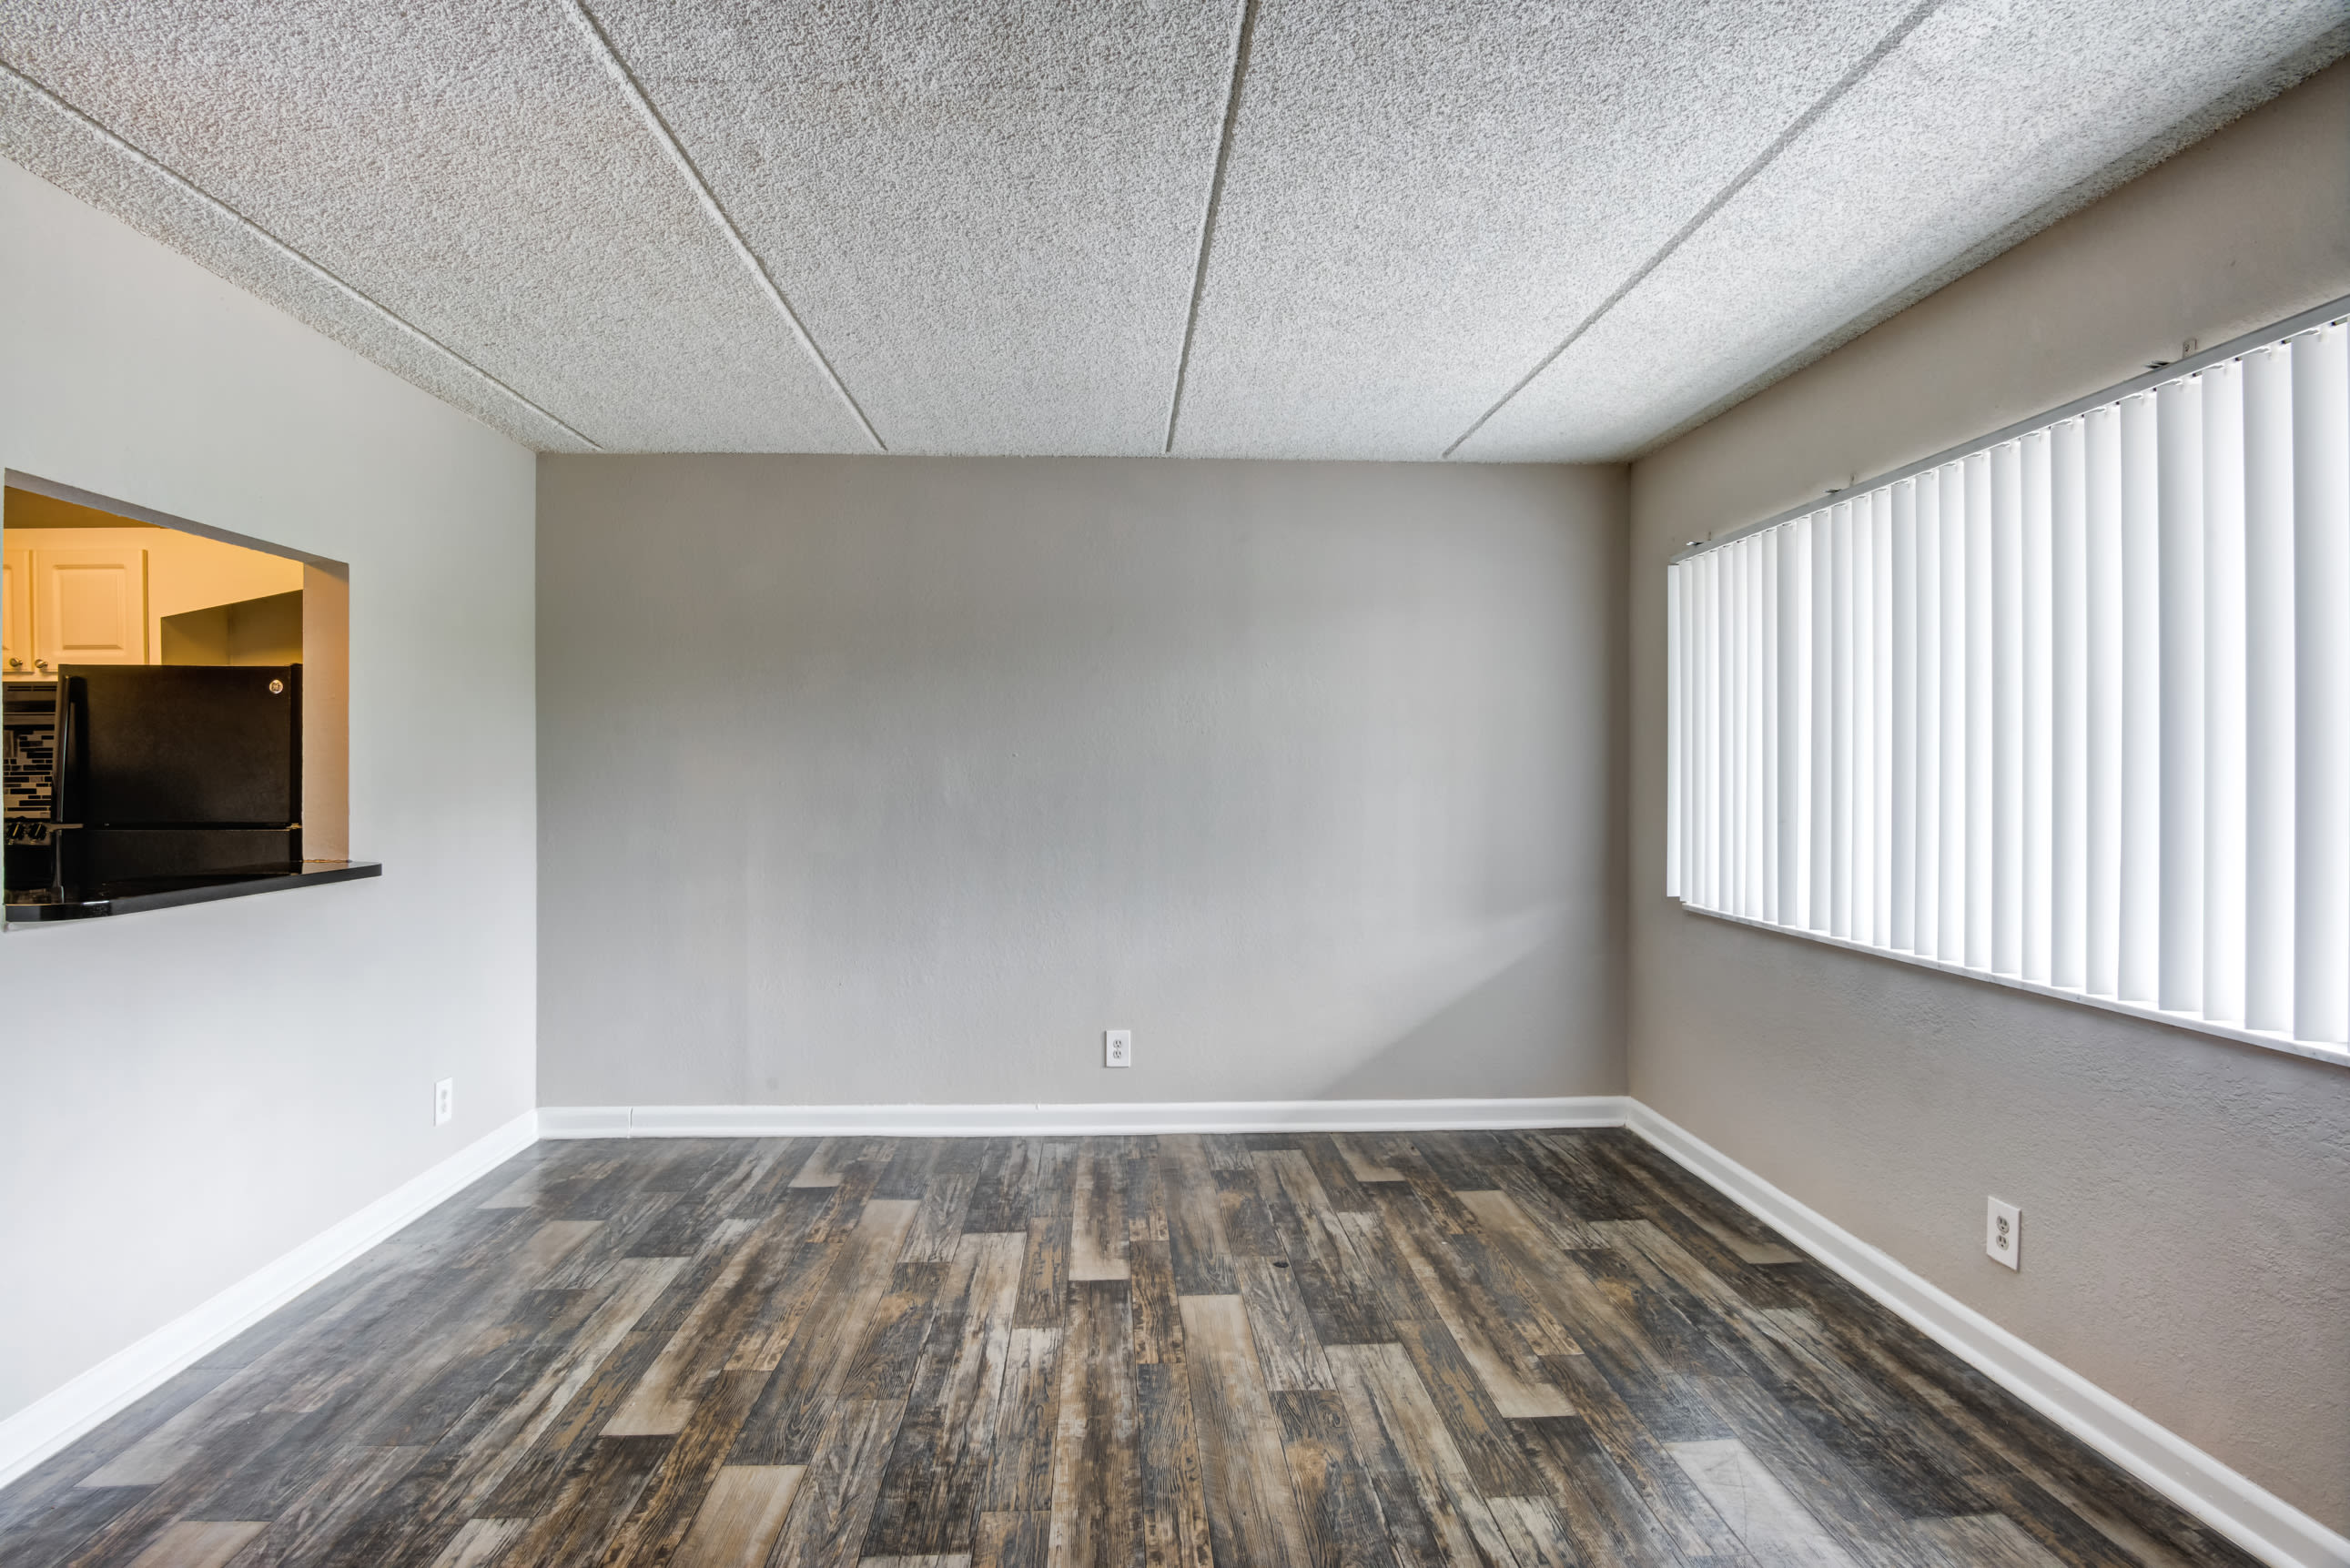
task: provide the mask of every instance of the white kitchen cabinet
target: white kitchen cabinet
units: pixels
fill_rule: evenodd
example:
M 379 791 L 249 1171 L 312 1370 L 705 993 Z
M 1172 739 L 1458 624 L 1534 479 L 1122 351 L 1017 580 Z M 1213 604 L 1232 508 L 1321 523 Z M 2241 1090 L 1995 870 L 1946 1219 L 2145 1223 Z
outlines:
M 61 664 L 142 664 L 148 661 L 147 553 L 143 548 L 114 547 L 39 549 L 8 553 L 10 620 L 22 602 L 28 611 L 26 630 L 10 629 L 10 658 L 23 658 L 18 645 L 29 642 L 33 671 L 47 671 Z

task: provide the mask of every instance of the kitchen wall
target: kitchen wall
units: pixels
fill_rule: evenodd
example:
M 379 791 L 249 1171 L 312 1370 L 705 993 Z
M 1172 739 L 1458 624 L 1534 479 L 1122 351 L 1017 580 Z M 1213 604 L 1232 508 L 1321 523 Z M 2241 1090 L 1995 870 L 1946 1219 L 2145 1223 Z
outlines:
M 2350 66 L 2338 66 L 1635 466 L 1631 554 L 1631 1081 L 1635 1096 L 2046 1352 L 2338 1531 L 2350 1526 L 2350 1070 L 1684 913 L 1663 897 L 1665 725 L 1664 564 L 1673 549 L 1925 456 L 2178 358 L 2187 338 L 2210 345 L 2350 292 Z M 1983 1204 L 1993 1192 L 2023 1209 L 2023 1270 L 2012 1274 L 1982 1255 Z
M 1093 1102 L 1576 1095 L 1620 1092 L 1618 796 L 1622 471 L 1612 469 L 1079 460 L 687 457 L 543 457 L 540 469 L 541 1087 L 545 1105 Z M 1100 1033 L 1133 1028 L 1137 1065 L 1106 1071 Z
M 349 829 L 353 852 L 386 864 L 382 879 L 47 928 L 16 928 L 0 942 L 0 1417 L 13 1412 L 359 1209 L 534 1105 L 533 457 L 523 449 L 17 167 L 0 161 L 0 455 L 10 469 L 349 564 Z M 432 1082 L 457 1080 L 456 1121 L 432 1125 Z

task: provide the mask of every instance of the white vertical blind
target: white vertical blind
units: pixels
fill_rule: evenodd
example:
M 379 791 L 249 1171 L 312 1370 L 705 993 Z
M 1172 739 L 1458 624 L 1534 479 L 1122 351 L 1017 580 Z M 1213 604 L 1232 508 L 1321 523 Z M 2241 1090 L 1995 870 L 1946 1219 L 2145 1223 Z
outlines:
M 1962 745 L 1965 776 L 1966 833 L 1963 963 L 1982 971 L 1992 968 L 1991 931 L 1994 910 L 1994 732 L 1995 663 L 1992 500 L 1989 453 L 1979 452 L 1963 461 L 1965 527 L 1965 616 L 1962 631 L 1965 669 L 1965 718 Z
M 1667 896 L 1678 898 L 1684 895 L 1683 846 L 1685 816 L 1683 786 L 1685 732 L 1688 722 L 1682 599 L 1684 578 L 1679 568 L 1669 573 L 1667 607 L 1668 652 L 1667 828 Z
M 1943 817 L 1941 788 L 1941 623 L 1939 483 L 1929 473 L 1908 483 L 1913 506 L 1917 579 L 1916 770 L 1914 940 L 1908 950 L 1930 958 L 1939 951 L 1939 935 L 1940 840 Z
M 1895 813 L 1893 618 L 1892 501 L 1889 493 L 1872 494 L 1870 515 L 1872 576 L 1868 594 L 1871 608 L 1872 719 L 1870 885 L 1871 945 L 1881 948 L 1890 945 L 1893 921 L 1893 817 Z
M 1918 583 L 1914 483 L 1892 485 L 1885 510 L 1888 559 L 1889 689 L 1887 700 L 1890 782 L 1887 840 L 1888 919 L 1885 946 L 1906 951 L 1916 944 L 1918 725 Z
M 2206 562 L 2201 377 L 2168 383 L 2156 391 L 2158 489 L 2159 831 L 2158 1002 L 2161 1009 L 2201 1014 L 2203 1008 L 2206 784 Z
M 1669 582 L 1668 890 L 1691 906 L 2142 1011 L 2341 1052 L 2350 1045 L 2350 329 L 2338 320 L 2065 418 L 1679 561 Z
M 1967 788 L 1967 548 L 1962 464 L 1950 463 L 1938 472 L 1940 553 L 1940 792 L 1938 951 L 1940 961 L 1961 965 L 1965 961 L 1968 833 Z
M 2022 743 L 2021 762 L 2023 819 L 2020 851 L 2022 902 L 2022 973 L 2034 983 L 2049 984 L 2053 973 L 2054 782 L 2052 732 L 2054 671 L 2054 655 L 2053 481 L 2050 435 L 2041 431 L 2020 442 L 2022 518 L 2019 527 L 2023 627 L 2021 649 Z
M 2087 990 L 2089 855 L 2088 683 L 2090 637 L 2087 550 L 2086 452 L 2083 420 L 2064 421 L 2049 431 L 2051 480 L 2050 645 L 2051 670 L 2051 969 L 2047 982 L 2060 990 Z
M 2296 714 L 2291 350 L 2281 345 L 2243 357 L 2244 396 L 2246 608 L 2246 1027 L 2289 1033 L 2293 1025 L 2295 895 L 2293 855 Z
M 2023 882 L 2024 716 L 2022 449 L 2019 442 L 2007 442 L 1991 451 L 1990 504 L 1991 532 L 1991 858 L 1990 967 L 1998 974 L 2019 975 L 2022 970 Z
M 2350 746 L 2343 720 L 2350 702 L 2350 338 L 2338 327 L 2300 336 L 2292 341 L 2296 628 L 2296 910 L 2294 1033 L 2303 1040 L 2335 1044 L 2350 1042 L 2350 977 L 2339 961 L 2350 942 L 2350 817 L 2343 808 L 2350 794 Z
M 2141 393 L 2122 400 L 2119 412 L 2120 613 L 2120 822 L 2116 997 L 2142 1004 L 2157 1000 L 2161 846 L 2159 829 L 2160 742 L 2158 521 L 2158 469 L 2153 394 Z
M 2246 494 L 2241 366 L 2232 361 L 2212 367 L 2201 378 L 2204 584 L 2204 742 L 2205 859 L 2203 889 L 2203 1012 L 2212 1021 L 2240 1024 L 2245 1020 L 2247 833 Z
M 2085 704 L 2087 852 L 2086 857 L 2087 927 L 2085 990 L 2093 996 L 2116 996 L 2120 947 L 2120 859 L 2122 849 L 2122 598 L 2119 410 L 2112 407 L 2091 410 L 2084 420 L 2088 651 Z
M 1777 709 L 1775 763 L 1777 772 L 1773 827 L 1778 887 L 1773 919 L 1782 926 L 1801 927 L 1804 919 L 1804 804 L 1807 781 L 1805 748 L 1799 742 L 1808 722 L 1808 669 L 1804 655 L 1803 584 L 1805 561 L 1799 532 L 1775 530 L 1773 636 Z

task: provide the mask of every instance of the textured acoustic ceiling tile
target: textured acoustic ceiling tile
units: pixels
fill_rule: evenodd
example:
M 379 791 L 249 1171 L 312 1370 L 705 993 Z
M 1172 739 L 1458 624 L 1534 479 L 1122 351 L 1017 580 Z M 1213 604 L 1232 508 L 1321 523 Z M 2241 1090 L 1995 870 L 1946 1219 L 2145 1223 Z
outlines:
M 1160 450 L 1228 79 L 1238 0 L 915 0 L 860 6 L 735 0 L 682 8 L 659 0 L 590 0 L 591 7 L 893 451 L 983 453 L 1144 453 Z
M 412 0 L 396 6 L 307 0 L 91 6 L 67 0 L 14 0 L 0 16 L 0 58 L 366 294 L 609 449 L 869 450 L 866 438 L 698 205 L 694 193 L 554 0 Z M 203 235 L 172 241 L 200 251 Z
M 616 80 L 567 0 L 8 0 L 1 17 L 0 154 L 114 213 L 530 445 L 676 451 L 867 451 L 871 441 L 637 107 L 639 86 L 881 434 L 897 452 L 1121 453 L 1159 451 L 1175 384 L 1243 0 L 587 0 L 635 84 Z M 1988 254 L 2291 72 L 2350 48 L 2342 0 L 1260 0 L 1174 448 L 1179 454 L 1436 458 L 1597 311 L 1598 318 L 1459 448 L 1473 459 L 1609 459 L 1636 452 Z
M 590 451 L 577 432 L 455 358 L 393 324 L 204 198 L 174 182 L 90 126 L 88 121 L 13 77 L 0 72 L 0 155 L 102 210 L 120 214 L 143 231 L 177 248 L 216 275 L 274 303 L 302 321 L 522 443 L 541 451 Z
M 1488 460 L 1607 461 L 1629 455 L 1939 267 L 2282 59 L 2297 57 L 2344 20 L 2340 0 L 1960 0 L 1936 12 L 1621 303 L 1461 447 L 1460 457 Z
M 1469 6 L 1422 0 L 1264 0 L 1256 28 L 1175 451 L 1190 454 L 1432 458 L 1891 28 L 1911 0 L 1690 6 L 1632 0 Z

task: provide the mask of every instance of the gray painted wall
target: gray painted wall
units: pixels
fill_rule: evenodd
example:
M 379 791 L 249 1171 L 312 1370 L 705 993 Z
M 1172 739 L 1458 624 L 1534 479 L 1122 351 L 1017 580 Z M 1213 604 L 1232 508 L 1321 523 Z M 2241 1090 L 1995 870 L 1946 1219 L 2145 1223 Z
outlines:
M 1623 472 L 1547 467 L 688 456 L 541 458 L 539 518 L 543 1104 L 1070 1102 L 1572 1095 L 1622 1090 L 1617 789 Z M 1136 1031 L 1136 1067 L 1102 1068 L 1100 1030 Z
M 4 161 L 0 168 L 0 464 L 349 564 L 349 830 L 355 853 L 386 863 L 382 879 L 65 926 L 8 930 L 0 949 L 0 1417 L 11 1413 L 338 1222 L 534 1105 L 533 458 L 523 449 L 149 239 Z M 432 1084 L 457 1079 L 456 1120 L 432 1126 Z
M 1664 563 L 1671 550 L 2121 380 L 2196 337 L 2208 346 L 2350 291 L 2350 67 L 2338 67 L 1636 466 L 1633 478 L 1630 1074 L 1637 1096 L 2060 1360 L 2338 1530 L 2350 1521 L 2350 1071 L 1685 913 L 1664 898 Z M 1993 1192 L 2023 1208 L 2023 1270 L 2012 1274 L 1981 1254 L 1984 1200 Z

